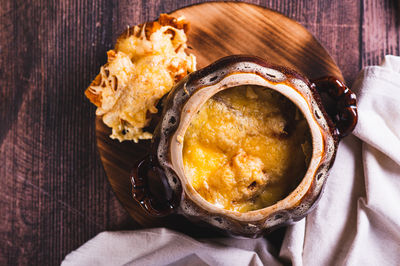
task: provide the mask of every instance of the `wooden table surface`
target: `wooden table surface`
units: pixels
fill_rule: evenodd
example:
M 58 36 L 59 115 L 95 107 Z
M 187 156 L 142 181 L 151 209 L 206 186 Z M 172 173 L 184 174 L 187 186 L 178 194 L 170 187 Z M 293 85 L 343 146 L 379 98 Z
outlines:
M 0 264 L 56 265 L 70 252 L 101 231 L 134 229 L 139 227 L 118 202 L 108 182 L 96 149 L 94 114 L 95 108 L 85 99 L 83 92 L 98 72 L 99 68 L 106 60 L 106 51 L 113 47 L 116 37 L 128 26 L 155 19 L 159 14 L 202 1 L 191 0 L 177 1 L 164 0 L 152 1 L 29 1 L 3 0 L 0 6 L 0 179 Z M 400 4 L 398 0 L 333 1 L 327 0 L 314 1 L 270 0 L 266 1 L 246 1 L 276 10 L 301 23 L 323 44 L 342 70 L 347 84 L 351 85 L 360 69 L 366 65 L 380 64 L 385 54 L 400 55 Z

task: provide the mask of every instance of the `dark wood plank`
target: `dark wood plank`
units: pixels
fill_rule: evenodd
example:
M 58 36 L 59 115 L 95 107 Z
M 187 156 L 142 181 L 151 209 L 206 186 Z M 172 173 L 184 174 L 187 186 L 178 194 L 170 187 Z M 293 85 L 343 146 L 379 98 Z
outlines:
M 123 227 L 124 223 L 135 224 L 127 215 L 115 198 L 106 180 L 102 166 L 98 158 L 94 137 L 94 115 L 92 106 L 84 99 L 82 92 L 89 82 L 88 76 L 93 76 L 100 64 L 104 62 L 106 50 L 111 43 L 111 27 L 96 27 L 96 19 L 111 22 L 111 17 L 102 17 L 108 14 L 106 5 L 101 3 L 83 7 L 81 2 L 63 1 L 55 3 L 15 1 L 9 1 L 8 5 L 2 5 L 1 21 L 1 137 L 0 156 L 3 163 L 0 170 L 3 181 L 1 188 L 0 214 L 4 219 L 1 224 L 1 255 L 0 264 L 57 264 L 67 252 L 74 249 L 91 237 L 103 230 Z
M 112 47 L 116 38 L 126 26 L 154 19 L 162 12 L 170 12 L 178 8 L 203 1 L 194 0 L 136 1 L 127 0 L 115 1 L 38 1 L 4 0 L 0 6 L 0 159 L 0 174 L 2 181 L 0 188 L 0 216 L 3 220 L 0 224 L 0 265 L 15 264 L 34 264 L 49 265 L 58 264 L 66 254 L 103 230 L 133 229 L 138 227 L 119 203 L 109 185 L 97 152 L 95 137 L 94 108 L 83 96 L 83 92 L 106 59 L 105 52 Z M 260 1 L 254 0 L 249 2 L 272 8 L 298 21 L 315 35 L 337 62 L 348 82 L 352 81 L 361 65 L 379 63 L 384 53 L 399 54 L 399 6 L 395 0 L 384 1 L 364 0 L 362 5 L 357 1 L 335 1 L 323 0 L 307 1 L 276 0 Z
M 364 0 L 362 6 L 362 36 L 361 51 L 362 55 L 361 60 L 361 66 L 375 65 L 379 65 L 387 54 L 400 55 L 400 2 L 395 0 Z

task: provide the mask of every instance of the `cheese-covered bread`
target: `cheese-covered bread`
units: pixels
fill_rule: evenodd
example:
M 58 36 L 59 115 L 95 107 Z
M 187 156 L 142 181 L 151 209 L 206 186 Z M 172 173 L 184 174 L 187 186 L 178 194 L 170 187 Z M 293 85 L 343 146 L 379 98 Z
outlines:
M 140 139 L 150 139 L 152 134 L 143 130 L 150 123 L 150 115 L 158 112 L 156 105 L 163 96 L 170 91 L 174 84 L 190 72 L 196 70 L 196 61 L 194 55 L 186 53 L 187 43 L 186 33 L 189 25 L 182 17 L 175 18 L 166 14 L 161 14 L 160 18 L 156 21 L 128 28 L 118 39 L 114 49 L 107 52 L 108 62 L 100 68 L 100 72 L 85 92 L 90 101 L 97 106 L 96 115 L 102 116 L 103 122 L 112 129 L 111 138 L 121 141 L 132 140 L 136 142 Z

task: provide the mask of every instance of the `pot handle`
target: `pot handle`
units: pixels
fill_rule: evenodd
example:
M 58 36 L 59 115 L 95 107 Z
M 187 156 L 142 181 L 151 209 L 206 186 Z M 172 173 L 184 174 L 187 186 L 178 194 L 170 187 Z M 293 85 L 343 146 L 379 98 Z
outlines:
M 356 95 L 342 82 L 336 78 L 331 76 L 327 76 L 315 80 L 311 80 L 313 86 L 319 93 L 325 110 L 334 124 L 336 129 L 336 133 L 340 139 L 351 133 L 357 124 L 358 118 L 356 102 Z
M 174 194 L 162 170 L 154 164 L 151 156 L 147 156 L 144 158 L 136 162 L 131 172 L 132 194 L 135 201 L 139 203 L 142 208 L 151 216 L 162 217 L 171 214 L 175 211 Z

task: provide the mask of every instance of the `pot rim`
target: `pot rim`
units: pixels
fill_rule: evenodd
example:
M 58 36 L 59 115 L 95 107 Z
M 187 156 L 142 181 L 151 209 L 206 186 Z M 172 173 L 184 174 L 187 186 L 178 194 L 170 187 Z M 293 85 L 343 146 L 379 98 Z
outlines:
M 303 199 L 309 191 L 322 164 L 324 164 L 326 140 L 327 122 L 322 112 L 317 105 L 310 102 L 313 96 L 309 86 L 305 81 L 294 76 L 286 75 L 277 69 L 261 66 L 267 71 L 272 72 L 276 76 L 282 75 L 281 80 L 270 80 L 258 73 L 241 72 L 239 71 L 224 76 L 221 80 L 216 83 L 198 88 L 191 96 L 183 106 L 180 116 L 180 122 L 177 129 L 172 136 L 169 148 L 170 152 L 172 168 L 180 180 L 183 188 L 183 197 L 187 197 L 196 204 L 207 211 L 213 214 L 226 216 L 239 221 L 248 222 L 253 222 L 262 220 L 277 213 L 298 207 Z M 310 129 L 312 141 L 312 156 L 306 173 L 297 187 L 284 198 L 274 204 L 261 209 L 251 211 L 242 213 L 237 211 L 227 210 L 216 206 L 205 200 L 193 187 L 186 177 L 184 171 L 182 153 L 183 144 L 185 133 L 191 121 L 204 103 L 219 91 L 241 85 L 256 85 L 272 89 L 282 94 L 297 106 L 303 114 Z M 311 206 L 304 206 L 304 210 L 308 210 Z M 325 128 L 320 125 L 326 125 Z

